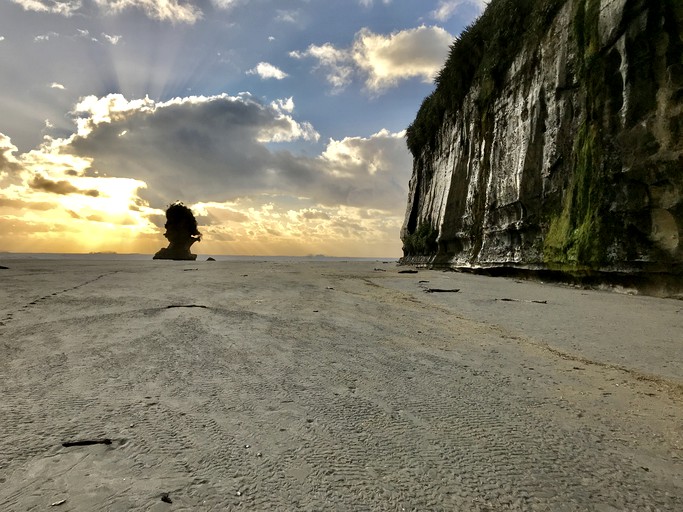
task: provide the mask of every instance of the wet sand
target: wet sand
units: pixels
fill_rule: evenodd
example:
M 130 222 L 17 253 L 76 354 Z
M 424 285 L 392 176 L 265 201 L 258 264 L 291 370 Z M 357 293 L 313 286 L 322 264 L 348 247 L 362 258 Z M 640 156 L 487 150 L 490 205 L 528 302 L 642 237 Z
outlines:
M 199 262 L 6 260 L 0 274 L 0 510 L 84 510 L 599 510 L 683 510 L 683 302 L 679 301 L 435 271 L 401 274 L 397 266 L 380 262 Z M 90 440 L 111 442 L 65 447 L 63 443 Z M 428 289 L 460 291 L 427 293 Z

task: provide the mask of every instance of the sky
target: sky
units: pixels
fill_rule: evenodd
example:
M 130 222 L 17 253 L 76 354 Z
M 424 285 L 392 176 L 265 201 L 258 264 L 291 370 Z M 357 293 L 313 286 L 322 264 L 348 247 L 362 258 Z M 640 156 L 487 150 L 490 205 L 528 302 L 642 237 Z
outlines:
M 423 99 L 434 90 L 434 79 L 458 34 L 481 14 L 485 0 L 0 0 L 0 251 L 72 253 L 104 252 L 153 253 L 168 243 L 163 237 L 164 210 L 177 200 L 192 208 L 204 238 L 192 250 L 201 254 L 378 257 L 401 257 L 400 231 L 406 208 L 413 161 L 405 143 L 405 129 L 412 122 Z

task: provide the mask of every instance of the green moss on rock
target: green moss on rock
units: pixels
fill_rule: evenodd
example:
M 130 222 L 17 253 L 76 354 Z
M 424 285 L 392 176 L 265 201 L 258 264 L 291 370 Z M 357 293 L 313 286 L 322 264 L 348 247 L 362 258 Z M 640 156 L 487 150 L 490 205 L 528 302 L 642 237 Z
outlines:
M 435 229 L 430 222 L 422 222 L 414 232 L 408 235 L 403 240 L 403 251 L 405 256 L 429 256 L 433 255 L 437 252 L 438 248 L 437 240 L 439 232 Z

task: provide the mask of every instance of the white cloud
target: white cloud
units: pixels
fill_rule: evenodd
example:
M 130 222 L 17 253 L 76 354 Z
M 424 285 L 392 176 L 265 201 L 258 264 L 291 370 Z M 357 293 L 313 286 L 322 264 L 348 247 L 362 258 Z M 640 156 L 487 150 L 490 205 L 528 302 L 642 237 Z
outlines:
M 203 14 L 200 8 L 195 5 L 192 0 L 92 0 L 104 13 L 113 14 L 129 9 L 141 9 L 149 18 L 176 23 L 193 23 L 202 18 Z M 73 15 L 83 7 L 83 0 L 11 0 L 29 11 L 57 14 L 68 17 Z M 213 0 L 214 5 L 220 8 L 226 9 L 235 4 L 238 0 Z
M 442 22 L 450 19 L 461 7 L 466 6 L 475 7 L 479 12 L 483 12 L 490 0 L 441 0 L 435 11 L 432 11 L 431 16 L 435 19 Z
M 320 46 L 312 45 L 304 52 L 290 52 L 290 57 L 297 58 L 312 57 L 318 61 L 317 67 L 325 70 L 327 79 L 336 93 L 350 84 L 355 74 L 363 75 L 367 89 L 376 93 L 397 85 L 400 80 L 416 77 L 431 82 L 447 57 L 449 48 L 453 41 L 453 36 L 440 27 L 421 26 L 417 28 L 396 32 L 388 35 L 376 34 L 367 29 L 363 29 L 356 34 L 352 47 L 348 49 L 335 48 L 330 42 Z
M 275 109 L 281 112 L 285 112 L 289 113 L 293 112 L 294 108 L 294 104 L 293 97 L 291 97 L 284 99 L 278 99 L 271 103 L 271 106 Z
M 63 15 L 68 17 L 72 15 L 81 8 L 82 4 L 81 0 L 10 0 L 18 4 L 25 10 L 37 12 L 44 12 Z
M 218 8 L 224 9 L 228 9 L 236 5 L 241 1 L 239 0 L 212 0 L 212 3 Z
M 48 32 L 48 33 L 35 36 L 34 38 L 34 42 L 44 42 L 49 41 L 49 40 L 59 36 L 59 34 L 55 32 Z
M 367 7 L 369 7 L 373 5 L 373 0 L 359 0 L 360 5 Z M 382 0 L 382 3 L 386 5 L 390 4 L 391 2 L 391 0 Z
M 302 59 L 306 57 L 311 57 L 317 60 L 319 64 L 315 67 L 325 70 L 326 78 L 335 93 L 342 90 L 351 83 L 354 71 L 352 58 L 349 50 L 337 49 L 331 43 L 326 43 L 320 46 L 314 45 L 310 45 L 306 51 L 302 52 L 294 51 L 290 52 L 290 56 L 297 59 Z
M 93 0 L 103 11 L 110 13 L 117 13 L 129 9 L 139 9 L 145 12 L 145 14 L 151 18 L 176 23 L 187 23 L 192 24 L 203 17 L 203 13 L 199 8 L 189 1 L 175 0 Z
M 64 90 L 65 88 L 65 86 L 61 84 L 56 82 L 52 82 L 50 85 L 50 88 Z
M 0 42 L 4 41 L 5 39 L 5 37 L 4 36 L 0 36 Z
M 289 76 L 284 72 L 278 68 L 269 63 L 265 62 L 259 62 L 257 66 L 249 70 L 245 73 L 252 75 L 257 75 L 263 79 L 272 79 L 281 80 Z
M 102 35 L 109 43 L 113 45 L 117 45 L 122 38 L 122 36 L 120 35 L 109 35 L 105 33 L 102 33 Z
M 280 22 L 293 23 L 297 23 L 299 19 L 299 11 L 293 11 L 277 10 L 277 15 L 275 19 Z
M 402 79 L 418 77 L 428 82 L 432 80 L 447 58 L 449 48 L 453 41 L 453 36 L 440 27 L 421 26 L 415 29 L 400 31 L 387 36 L 373 33 L 367 29 L 361 30 L 356 36 L 352 51 L 354 62 L 367 74 L 366 85 L 371 91 L 379 91 L 395 85 Z

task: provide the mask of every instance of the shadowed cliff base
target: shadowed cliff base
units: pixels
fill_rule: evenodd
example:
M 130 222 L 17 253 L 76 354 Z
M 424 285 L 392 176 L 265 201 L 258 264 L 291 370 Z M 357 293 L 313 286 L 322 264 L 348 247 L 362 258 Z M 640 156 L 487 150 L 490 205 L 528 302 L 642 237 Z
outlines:
M 402 234 L 405 262 L 422 261 L 438 267 L 549 275 L 561 281 L 628 285 L 645 291 L 668 290 L 679 294 L 683 271 L 683 3 L 677 0 L 492 0 L 481 18 L 461 35 L 452 47 L 433 94 L 424 101 L 406 136 L 415 161 Z
M 444 262 L 437 262 L 430 257 L 404 257 L 399 260 L 399 264 L 438 270 L 449 271 L 493 277 L 503 277 L 560 284 L 591 289 L 599 289 L 630 293 L 635 293 L 665 298 L 683 300 L 683 266 L 672 268 L 670 272 L 634 272 L 610 270 L 606 271 L 586 269 L 569 271 L 559 270 L 538 267 L 507 265 L 483 266 L 454 266 Z

